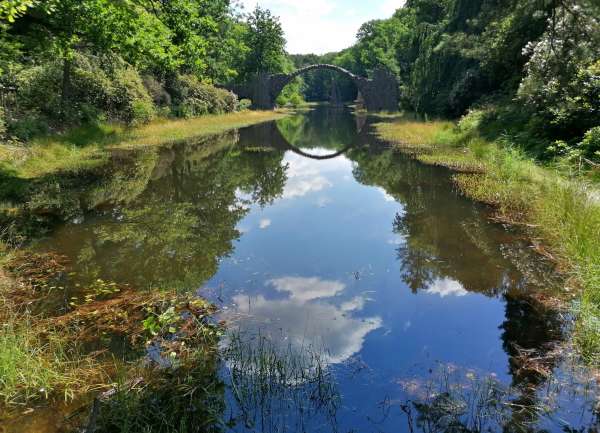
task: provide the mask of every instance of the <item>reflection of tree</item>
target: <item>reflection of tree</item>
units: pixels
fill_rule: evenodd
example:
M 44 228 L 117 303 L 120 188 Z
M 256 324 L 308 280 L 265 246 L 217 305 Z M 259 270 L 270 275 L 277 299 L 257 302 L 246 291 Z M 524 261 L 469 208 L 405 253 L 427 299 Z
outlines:
M 358 163 L 354 171 L 355 178 L 361 183 L 380 187 L 405 206 L 403 211 L 397 215 L 393 223 L 393 229 L 403 240 L 403 244 L 397 249 L 404 280 L 413 291 L 426 289 L 436 280 L 447 278 L 458 282 L 467 290 L 494 296 L 505 291 L 508 287 L 521 287 L 524 283 L 522 274 L 506 257 L 506 249 L 499 249 L 496 245 L 515 242 L 500 228 L 489 225 L 481 215 L 480 206 L 451 193 L 452 185 L 448 174 L 442 169 L 421 164 L 382 146 L 374 146 L 369 149 L 362 148 L 351 150 L 348 156 Z
M 286 139 L 288 143 L 296 147 L 309 149 L 316 147 L 335 150 L 339 150 L 344 147 L 355 144 L 358 138 L 356 122 L 355 118 L 344 108 L 319 107 L 306 113 L 286 117 L 277 121 L 277 126 L 282 136 Z
M 77 240 L 66 247 L 72 249 L 69 255 L 78 257 L 79 278 L 85 281 L 99 277 L 133 285 L 137 287 L 175 287 L 196 288 L 215 273 L 220 259 L 233 251 L 232 241 L 241 235 L 235 226 L 247 213 L 250 202 L 263 206 L 271 202 L 282 193 L 286 177 L 281 152 L 260 152 L 240 151 L 233 147 L 238 137 L 230 134 L 216 142 L 181 145 L 160 150 L 151 170 L 144 169 L 145 184 L 141 186 L 140 176 L 133 177 L 136 194 L 133 199 L 126 182 L 106 182 L 115 189 L 95 196 L 110 197 L 108 204 L 94 212 L 94 217 L 81 227 L 68 227 Z M 122 191 L 128 192 L 123 199 L 114 193 Z M 211 145 L 218 150 L 211 154 L 206 147 Z M 139 155 L 144 162 L 148 158 L 143 153 Z

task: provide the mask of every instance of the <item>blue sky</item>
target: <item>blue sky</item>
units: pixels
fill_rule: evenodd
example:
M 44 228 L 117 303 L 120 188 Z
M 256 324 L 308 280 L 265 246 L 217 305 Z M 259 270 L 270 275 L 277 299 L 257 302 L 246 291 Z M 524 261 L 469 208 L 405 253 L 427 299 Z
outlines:
M 349 46 L 354 42 L 356 33 L 362 23 L 373 19 L 390 17 L 396 9 L 403 4 L 405 0 L 240 0 L 247 11 L 253 10 L 257 3 L 262 7 L 270 9 L 274 14 L 279 16 L 286 34 L 288 52 L 293 54 L 302 53 L 315 53 L 320 54 L 332 51 L 338 51 Z

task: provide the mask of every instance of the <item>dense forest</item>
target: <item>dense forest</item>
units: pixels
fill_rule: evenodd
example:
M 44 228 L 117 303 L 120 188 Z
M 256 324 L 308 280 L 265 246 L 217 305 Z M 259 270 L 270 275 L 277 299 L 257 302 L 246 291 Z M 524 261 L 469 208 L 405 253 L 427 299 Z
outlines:
M 170 1 L 136 0 L 115 1 L 105 0 L 48 0 L 42 1 L 14 0 L 0 2 L 0 89 L 4 111 L 0 116 L 0 134 L 7 138 L 23 140 L 71 125 L 102 120 L 116 120 L 131 124 L 143 123 L 160 114 L 187 118 L 203 114 L 229 112 L 241 107 L 235 95 L 223 89 L 228 84 L 243 81 L 250 75 L 259 71 L 282 72 L 294 67 L 284 51 L 285 39 L 279 20 L 268 11 L 258 8 L 248 13 L 230 4 L 229 0 L 178 0 Z M 291 95 L 288 91 L 279 101 L 284 104 Z M 243 100 L 241 108 L 249 103 Z
M 296 66 L 318 62 L 333 63 L 365 77 L 382 64 L 398 75 L 404 108 L 427 116 L 457 118 L 476 108 L 482 121 L 481 128 L 490 135 L 509 134 L 537 157 L 548 158 L 574 152 L 591 160 L 600 160 L 600 3 L 594 0 L 515 0 L 503 1 L 441 0 L 409 0 L 391 18 L 367 22 L 360 28 L 355 45 L 338 53 L 293 56 Z M 309 100 L 328 100 L 334 86 L 330 72 L 319 72 L 305 80 L 304 97 Z M 356 91 L 351 82 L 342 80 L 337 85 L 344 100 L 354 99 Z

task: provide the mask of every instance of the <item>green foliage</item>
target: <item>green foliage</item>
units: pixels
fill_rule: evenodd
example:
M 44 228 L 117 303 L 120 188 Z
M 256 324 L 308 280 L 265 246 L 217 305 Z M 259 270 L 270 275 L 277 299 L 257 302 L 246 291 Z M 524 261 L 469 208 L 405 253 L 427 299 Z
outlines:
M 361 75 L 369 75 L 376 66 L 385 66 L 395 72 L 401 84 L 402 101 L 405 108 L 430 116 L 459 117 L 473 107 L 485 107 L 486 115 L 479 123 L 479 132 L 491 140 L 507 134 L 530 154 L 543 158 L 575 154 L 582 151 L 579 145 L 585 132 L 600 125 L 600 4 L 591 0 L 563 0 L 555 2 L 531 0 L 520 1 L 512 0 L 503 3 L 466 0 L 409 0 L 390 19 L 367 22 L 361 28 L 355 45 L 333 56 L 332 62 Z M 584 154 L 589 158 L 594 154 L 585 149 Z
M 36 4 L 38 0 L 5 0 L 0 3 L 0 21 L 5 20 L 11 23 L 15 21 L 16 18 L 24 14 L 27 10 L 29 8 Z
M 594 158 L 600 160 L 600 126 L 596 126 L 586 132 L 583 139 L 579 144 L 581 148 L 585 155 L 589 156 L 590 158 Z
M 3 108 L 1 106 L 0 109 L 0 140 L 1 142 L 5 135 L 7 130 L 6 126 L 5 113 Z
M 283 30 L 278 18 L 272 15 L 270 11 L 261 8 L 257 6 L 253 12 L 247 17 L 247 27 L 244 37 L 245 45 L 250 49 L 243 67 L 244 76 L 249 76 L 256 73 L 265 72 L 275 73 L 284 72 L 286 59 L 285 52 L 285 39 Z
M 236 95 L 228 91 L 217 88 L 211 85 L 202 83 L 196 76 L 190 75 L 183 75 L 177 77 L 172 86 L 173 101 L 175 107 L 174 111 L 176 115 L 187 118 L 194 117 L 206 114 L 219 114 L 236 111 L 238 105 L 238 101 Z
M 60 121 L 66 120 L 76 123 L 97 121 L 102 115 L 132 124 L 146 122 L 152 118 L 154 111 L 152 101 L 139 75 L 135 69 L 118 58 L 100 58 L 75 54 L 68 67 L 70 68 L 67 101 L 62 95 L 64 62 L 51 61 L 35 67 L 24 69 L 17 77 L 19 108 L 25 112 L 24 119 L 44 118 L 50 121 L 57 118 L 57 113 L 61 113 Z M 22 135 L 16 134 L 25 140 L 32 137 Z M 19 130 L 19 126 L 15 126 L 15 131 Z
M 540 127 L 550 127 L 552 132 L 561 137 L 576 136 L 597 125 L 600 113 L 600 24 L 596 18 L 585 17 L 586 22 L 577 22 L 574 17 L 563 10 L 563 15 L 555 28 L 549 29 L 542 39 L 531 48 L 532 56 L 527 65 L 527 74 L 521 84 L 518 94 L 519 99 L 533 110 L 533 116 Z M 586 32 L 580 31 L 581 27 L 588 29 L 592 38 L 587 37 Z
M 26 141 L 43 132 L 106 119 L 137 125 L 148 121 L 157 114 L 190 117 L 205 114 L 230 112 L 237 109 L 237 98 L 231 93 L 217 89 L 215 85 L 245 80 L 250 74 L 265 70 L 279 72 L 291 67 L 284 49 L 285 41 L 279 20 L 268 11 L 258 8 L 251 15 L 244 16 L 227 0 L 175 0 L 167 2 L 156 2 L 148 0 L 54 0 L 42 1 L 12 0 L 0 4 L 0 83 L 18 87 L 17 101 L 12 102 L 10 130 Z

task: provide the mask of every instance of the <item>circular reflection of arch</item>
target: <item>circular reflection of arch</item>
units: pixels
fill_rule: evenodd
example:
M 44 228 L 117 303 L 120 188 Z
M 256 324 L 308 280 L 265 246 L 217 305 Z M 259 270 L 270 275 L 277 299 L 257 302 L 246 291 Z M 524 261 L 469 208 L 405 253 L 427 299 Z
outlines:
M 334 153 L 326 155 L 316 155 L 308 153 L 299 148 L 294 146 L 287 142 L 287 150 L 292 151 L 292 152 L 304 157 L 316 160 L 325 160 L 337 158 L 345 153 L 353 147 L 353 145 L 347 145 L 342 149 Z

